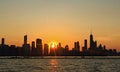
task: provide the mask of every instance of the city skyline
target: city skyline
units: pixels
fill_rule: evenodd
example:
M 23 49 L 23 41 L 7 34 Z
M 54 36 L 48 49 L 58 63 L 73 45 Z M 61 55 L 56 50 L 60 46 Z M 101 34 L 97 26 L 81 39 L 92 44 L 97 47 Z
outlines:
M 0 50 L 0 56 L 21 56 L 25 57 L 28 56 L 26 57 L 31 56 L 119 56 L 120 54 L 120 52 L 115 49 L 108 49 L 107 50 L 106 45 L 100 44 L 99 45 L 95 39 L 94 41 L 94 37 L 92 33 L 91 33 L 89 37 L 89 48 L 88 45 L 88 40 L 86 39 L 84 39 L 84 46 L 81 46 L 79 41 L 74 42 L 74 46 L 71 51 L 68 44 L 67 46 L 67 44 L 63 47 L 59 41 L 59 43 L 51 42 L 51 44 L 47 45 L 49 44 L 43 44 L 43 43 L 42 39 L 38 38 L 36 38 L 36 40 L 31 42 L 31 44 L 28 43 L 28 36 L 26 35 L 24 35 L 24 40 L 22 41 L 24 41 L 21 47 L 19 47 L 15 45 L 7 45 L 5 42 L 5 38 L 3 38 L 1 39 Z M 83 50 L 80 50 L 81 49 Z
M 94 37 L 92 33 L 91 33 L 89 37 L 89 48 L 88 45 L 88 41 L 86 38 L 84 41 L 84 46 L 81 46 L 79 41 L 75 41 L 74 44 L 74 48 L 73 46 L 72 50 L 70 50 L 69 45 L 67 45 L 63 47 L 60 42 L 59 44 L 58 42 L 58 44 L 54 42 L 50 42 L 52 43 L 48 45 L 49 44 L 43 44 L 43 43 L 42 39 L 38 38 L 37 37 L 36 41 L 32 41 L 30 45 L 28 42 L 28 36 L 26 35 L 24 35 L 24 38 L 23 43 L 21 47 L 19 47 L 15 45 L 9 45 L 5 44 L 5 38 L 3 38 L 1 39 L 0 50 L 0 56 L 22 56 L 26 58 L 26 57 L 31 56 L 119 56 L 120 54 L 120 52 L 115 49 L 108 49 L 107 50 L 106 45 L 98 44 L 96 40 L 94 40 Z M 81 49 L 83 50 L 80 50 Z
M 45 0 L 22 0 L 18 1 L 14 0 L 0 0 L 0 38 L 4 37 L 6 40 L 6 44 L 13 45 L 21 46 L 23 42 L 23 35 L 27 34 L 29 36 L 28 38 L 28 42 L 30 43 L 38 37 L 41 37 L 39 38 L 43 39 L 43 43 L 47 43 L 47 44 L 52 41 L 57 42 L 61 42 L 63 47 L 64 46 L 67 44 L 68 44 L 71 49 L 75 46 L 74 45 L 72 42 L 79 41 L 81 46 L 85 45 L 84 44 L 84 38 L 88 40 L 89 40 L 89 36 L 91 29 L 93 33 L 95 38 L 93 38 L 99 42 L 97 43 L 100 43 L 105 44 L 108 49 L 116 48 L 119 52 L 120 50 L 120 44 L 119 46 L 120 40 L 120 14 L 120 1 L 118 0 L 112 1 L 114 0 L 99 0 L 101 1 L 91 0 L 92 1 L 87 0 L 83 1 L 84 0 L 50 0 L 52 1 L 47 0 L 43 1 Z
M 95 41 L 91 42 L 93 38 L 91 39 L 92 32 L 90 33 L 90 38 L 87 39 L 87 38 L 84 38 L 84 40 L 81 42 L 79 40 L 74 40 L 75 43 L 72 42 L 69 42 L 72 43 L 72 46 L 71 45 L 69 46 L 69 43 L 66 43 L 66 44 L 62 44 L 62 42 L 59 42 L 59 41 L 54 41 L 54 40 L 52 40 L 50 42 L 46 43 L 44 42 L 44 39 L 43 39 L 43 44 L 48 44 L 48 46 L 50 50 L 50 47 L 52 47 L 52 44 L 54 44 L 55 46 L 59 45 L 59 43 L 61 43 L 62 46 L 65 47 L 67 45 L 69 46 L 69 50 L 72 50 L 72 48 L 74 48 L 75 47 L 75 45 L 77 42 L 80 44 L 80 46 L 83 46 L 79 49 L 81 52 L 83 48 L 82 47 L 84 47 L 85 46 L 86 48 L 93 48 L 91 46 L 92 46 L 91 43 L 98 43 L 98 44 L 103 44 L 102 42 L 100 43 L 98 40 L 95 40 Z M 38 37 L 33 40 L 31 40 L 31 42 L 29 40 L 30 39 L 27 34 L 24 35 L 24 41 L 22 41 L 23 43 L 21 43 L 21 45 L 17 45 L 17 44 L 8 44 L 8 43 L 6 43 L 8 41 L 6 40 L 6 42 L 4 41 L 5 39 L 3 36 L 1 40 L 1 44 L 6 44 L 10 46 L 10 45 L 15 45 L 16 47 L 22 47 L 23 46 L 23 44 L 29 44 L 30 46 L 32 46 L 32 44 L 35 44 L 36 42 L 34 41 L 35 39 L 40 39 L 40 38 L 42 39 L 41 37 Z M 108 46 L 104 44 L 106 46 L 106 49 L 116 49 L 118 51 L 120 50 L 116 48 L 108 48 Z M 87 40 L 89 40 L 88 42 Z M 95 38 L 95 37 L 94 38 Z M 76 42 L 75 42 L 76 41 Z M 80 42 L 80 43 L 79 42 Z M 87 46 L 86 46 L 87 45 Z M 97 46 L 98 46 L 98 45 Z

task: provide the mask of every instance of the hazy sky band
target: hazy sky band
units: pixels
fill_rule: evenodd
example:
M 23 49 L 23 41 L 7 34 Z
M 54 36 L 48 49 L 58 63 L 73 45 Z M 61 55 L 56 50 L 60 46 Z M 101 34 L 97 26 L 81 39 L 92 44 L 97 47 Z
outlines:
M 91 28 L 95 38 L 96 41 L 97 39 L 98 43 L 101 43 L 107 45 L 108 48 L 117 48 L 119 51 L 120 45 L 119 47 L 120 39 L 120 0 L 0 0 L 0 38 L 3 37 L 5 37 L 6 41 L 7 44 L 11 44 L 22 45 L 23 41 L 23 35 L 28 34 L 29 43 L 39 37 L 42 38 L 44 43 L 48 43 L 53 40 L 59 42 L 61 42 L 63 46 L 68 43 L 71 48 L 73 47 L 73 42 L 77 40 L 80 41 L 82 47 L 83 45 L 84 38 L 89 40 L 90 29 L 91 31 Z

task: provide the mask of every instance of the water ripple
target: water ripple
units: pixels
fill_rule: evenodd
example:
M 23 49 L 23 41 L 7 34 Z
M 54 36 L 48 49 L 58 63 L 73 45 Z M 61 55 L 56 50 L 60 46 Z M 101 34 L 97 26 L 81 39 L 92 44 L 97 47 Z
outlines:
M 101 60 L 97 59 L 0 59 L 0 72 L 119 72 L 120 70 L 120 60 L 118 59 L 99 59 Z

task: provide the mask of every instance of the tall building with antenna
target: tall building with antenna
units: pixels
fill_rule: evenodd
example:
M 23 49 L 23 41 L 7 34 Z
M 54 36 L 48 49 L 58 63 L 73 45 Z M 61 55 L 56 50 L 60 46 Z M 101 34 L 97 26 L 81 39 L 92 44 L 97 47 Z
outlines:
M 25 56 L 28 56 L 30 53 L 30 44 L 27 43 L 27 35 L 25 35 L 24 38 L 23 51 Z

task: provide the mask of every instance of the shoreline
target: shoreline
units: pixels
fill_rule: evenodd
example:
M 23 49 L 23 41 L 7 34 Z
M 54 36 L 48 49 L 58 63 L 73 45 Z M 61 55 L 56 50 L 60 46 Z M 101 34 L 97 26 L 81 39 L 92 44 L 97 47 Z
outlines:
M 120 56 L 0 56 L 0 59 L 120 59 Z

